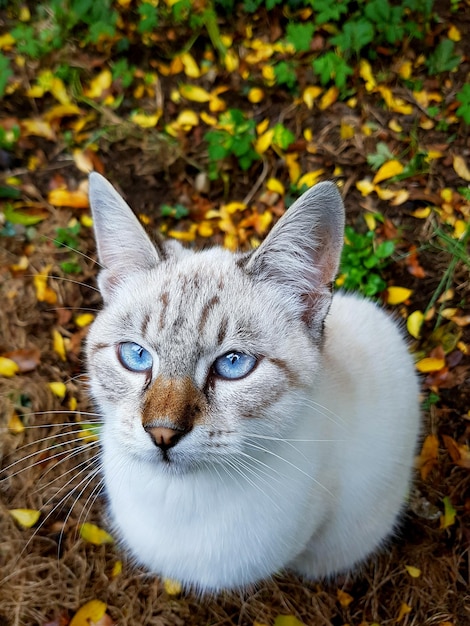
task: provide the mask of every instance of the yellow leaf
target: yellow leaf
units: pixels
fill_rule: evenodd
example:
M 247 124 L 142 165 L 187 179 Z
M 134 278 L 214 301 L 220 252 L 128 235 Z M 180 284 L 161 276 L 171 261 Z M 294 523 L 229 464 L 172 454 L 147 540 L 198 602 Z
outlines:
M 122 573 L 122 561 L 118 560 L 119 561 L 116 561 L 113 567 L 111 572 L 111 576 L 112 578 L 116 578 L 118 576 Z
M 48 122 L 42 119 L 23 119 L 21 123 L 22 128 L 24 137 L 29 135 L 42 137 L 51 141 L 56 141 L 56 135 L 54 131 Z
M 154 113 L 149 113 L 141 111 L 134 111 L 130 116 L 130 120 L 135 124 L 143 128 L 151 128 L 155 127 L 160 119 L 162 114 L 162 110 L 158 110 Z
M 13 412 L 8 422 L 8 429 L 11 433 L 15 434 L 19 434 L 25 431 L 25 427 L 23 423 L 16 412 Z
M 195 237 L 195 229 L 192 229 L 188 231 L 184 231 L 172 230 L 168 231 L 168 236 L 178 240 L 191 242 L 189 241 L 194 241 Z M 197 225 L 194 225 L 196 229 L 197 229 Z
M 200 70 L 196 62 L 193 57 L 189 52 L 185 52 L 179 56 L 183 65 L 184 72 L 188 77 L 193 78 L 199 78 L 201 74 Z
M 318 179 L 324 172 L 323 168 L 315 171 L 305 173 L 297 182 L 296 184 L 298 188 L 305 186 L 309 188 L 316 184 L 318 181 Z
M 270 122 L 269 118 L 266 118 L 256 125 L 256 132 L 258 136 L 263 134 L 268 129 Z
M 92 323 L 95 317 L 94 314 L 90 313 L 84 313 L 77 315 L 75 318 L 75 324 L 80 328 L 86 327 L 87 326 Z
M 391 305 L 395 305 L 400 304 L 406 301 L 412 295 L 412 290 L 405 288 L 396 286 L 392 286 L 387 289 L 387 303 Z
M 400 125 L 396 119 L 393 119 L 389 122 L 388 127 L 394 132 L 399 133 L 403 131 L 403 127 Z
M 457 308 L 449 307 L 451 308 L 446 308 L 440 311 L 440 315 L 444 318 L 447 319 L 451 319 L 455 316 L 456 316 L 458 312 L 458 308 Z
M 87 174 L 91 172 L 94 168 L 93 163 L 88 153 L 80 149 L 73 149 L 73 157 L 76 167 L 81 171 Z
M 452 236 L 456 239 L 460 239 L 466 234 L 468 227 L 469 229 L 469 224 L 464 221 L 460 219 L 457 219 L 454 224 L 454 232 Z
M 368 230 L 373 231 L 375 230 L 376 226 L 376 220 L 375 216 L 371 213 L 365 213 L 364 215 L 364 219 L 368 228 Z
M 351 595 L 347 593 L 340 589 L 337 589 L 337 594 L 338 600 L 341 606 L 344 608 L 348 607 L 354 599 Z
M 181 594 L 182 590 L 182 586 L 180 582 L 174 579 L 164 578 L 163 581 L 163 585 L 166 593 L 170 596 L 176 596 Z
M 453 25 L 450 25 L 450 27 L 448 31 L 448 38 L 453 41 L 457 42 L 461 40 L 461 33 L 459 29 Z
M 470 181 L 470 171 L 463 157 L 459 155 L 454 155 L 453 160 L 453 165 L 454 169 L 458 176 L 466 181 Z
M 83 605 L 75 614 L 70 622 L 69 626 L 92 626 L 104 617 L 107 607 L 107 603 L 94 599 Z
M 88 194 L 80 188 L 72 191 L 62 188 L 58 188 L 50 191 L 48 196 L 48 200 L 53 206 L 60 207 L 83 208 L 89 208 Z
M 93 79 L 91 81 L 88 87 L 84 89 L 84 95 L 90 98 L 98 98 L 102 96 L 104 92 L 110 88 L 112 84 L 112 74 L 109 69 L 105 69 Z
M 309 109 L 312 109 L 315 101 L 322 92 L 321 88 L 317 86 L 309 86 L 303 91 L 302 98 L 304 102 Z
M 237 70 L 239 66 L 239 59 L 234 49 L 230 48 L 226 53 L 224 59 L 224 64 L 226 69 L 229 73 L 233 72 Z
M 35 287 L 37 300 L 40 302 L 46 302 L 49 304 L 55 304 L 57 301 L 57 296 L 56 292 L 49 287 L 47 283 L 48 279 L 48 274 L 52 266 L 48 265 L 43 268 L 41 272 L 37 274 L 33 277 L 33 283 Z
M 407 325 L 407 329 L 410 335 L 416 339 L 418 339 L 420 335 L 421 328 L 424 320 L 424 315 L 421 311 L 417 310 L 408 316 L 406 324 Z
M 255 104 L 260 102 L 264 99 L 265 95 L 264 91 L 262 89 L 254 87 L 248 92 L 248 99 L 251 103 L 255 103 Z
M 61 79 L 57 77 L 54 77 L 49 90 L 52 95 L 63 105 L 67 105 L 70 103 L 70 99 L 66 89 L 65 85 Z
M 298 162 L 298 153 L 289 153 L 285 155 L 285 162 L 288 169 L 290 181 L 294 184 L 299 180 L 301 174 L 301 170 L 300 166 Z
M 373 179 L 373 183 L 376 184 L 399 174 L 403 172 L 404 168 L 402 164 L 396 159 L 392 159 L 384 163 L 379 169 Z
M 273 66 L 264 64 L 262 67 L 262 75 L 265 81 L 268 86 L 272 86 L 276 83 L 276 78 Z
M 52 333 L 53 343 L 53 349 L 58 355 L 62 361 L 66 361 L 66 352 L 64 339 L 57 329 L 53 329 Z
M 348 124 L 342 120 L 340 126 L 340 138 L 344 140 L 351 139 L 355 134 L 355 130 L 353 126 L 349 124 Z
M 113 537 L 107 532 L 96 525 L 88 522 L 84 522 L 80 527 L 80 535 L 83 540 L 94 545 L 99 545 L 115 543 Z
M 331 86 L 327 91 L 322 97 L 319 104 L 319 109 L 324 110 L 333 104 L 338 99 L 339 93 L 339 89 L 335 86 Z
M 400 609 L 398 616 L 396 620 L 398 622 L 400 622 L 406 614 L 410 613 L 412 609 L 412 607 L 405 603 L 402 603 Z
M 431 213 L 431 208 L 429 207 L 425 207 L 417 209 L 411 213 L 412 216 L 417 218 L 420 219 L 424 219 L 428 217 Z
M 270 129 L 266 131 L 266 132 L 259 136 L 255 143 L 254 147 L 256 152 L 261 155 L 271 146 L 274 135 L 274 129 Z
M 180 86 L 179 91 L 182 96 L 188 100 L 195 102 L 204 103 L 210 101 L 211 97 L 210 93 L 201 87 L 194 85 L 188 84 L 184 84 Z
M 193 127 L 198 125 L 199 119 L 197 113 L 193 111 L 188 109 L 183 109 L 180 113 L 177 118 L 176 122 L 179 127 Z
M 440 528 L 443 529 L 447 528 L 455 523 L 456 511 L 451 502 L 450 498 L 447 496 L 443 498 L 444 508 L 444 513 L 440 519 Z
M 413 113 L 413 105 L 405 103 L 402 99 L 394 97 L 391 89 L 387 87 L 383 86 L 378 86 L 377 89 L 382 96 L 388 108 L 393 111 L 399 113 L 406 115 Z
M 406 202 L 409 198 L 409 191 L 405 189 L 401 189 L 395 193 L 394 197 L 390 203 L 394 206 L 398 206 Z
M 236 202 L 234 201 L 222 206 L 221 208 L 221 212 L 226 212 L 230 214 L 232 214 L 238 211 L 246 210 L 247 206 L 245 203 L 240 202 Z
M 202 221 L 198 226 L 198 234 L 203 237 L 211 237 L 214 233 L 214 231 L 212 227 L 209 222 L 205 221 Z
M 438 461 L 438 450 L 439 444 L 437 436 L 433 434 L 429 434 L 424 440 L 420 454 L 416 459 L 416 467 L 420 472 L 422 481 L 424 481 Z
M 407 60 L 408 61 L 403 61 L 398 68 L 398 72 L 401 78 L 405 79 L 406 80 L 410 78 L 412 70 L 412 65 L 411 61 Z
M 67 390 L 66 386 L 63 382 L 57 381 L 59 382 L 52 382 L 48 383 L 48 386 L 54 395 L 60 399 L 62 399 L 65 397 Z
M 8 378 L 12 377 L 19 371 L 19 367 L 16 362 L 9 358 L 0 356 L 0 376 Z
M 367 196 L 374 191 L 374 187 L 373 183 L 369 180 L 368 179 L 365 179 L 361 180 L 356 183 L 356 187 L 360 192 L 363 196 Z
M 419 568 L 413 566 L 405 565 L 405 568 L 409 574 L 412 578 L 418 578 L 420 577 L 422 572 L 421 571 Z
M 427 357 L 422 359 L 416 363 L 416 368 L 419 372 L 424 373 L 428 373 L 432 372 L 439 371 L 445 366 L 445 359 L 443 359 L 432 357 Z
M 366 59 L 361 59 L 359 66 L 359 71 L 361 78 L 365 81 L 366 85 L 366 89 L 368 92 L 373 91 L 377 84 L 374 78 L 372 73 L 372 69 L 370 64 Z
M 0 50 L 8 50 L 12 48 L 16 41 L 14 37 L 9 33 L 3 34 L 5 35 L 0 36 Z
M 88 228 L 91 228 L 93 225 L 93 220 L 91 216 L 89 215 L 83 214 L 80 218 L 80 223 L 84 226 Z
M 29 528 L 35 525 L 39 519 L 40 515 L 40 511 L 32 509 L 13 509 L 9 510 L 10 514 L 21 527 L 25 528 Z
M 266 184 L 266 188 L 270 191 L 280 194 L 282 197 L 285 193 L 285 189 L 283 184 L 278 179 L 274 178 L 269 178 Z
M 281 615 L 277 616 L 274 622 L 274 626 L 304 626 L 303 622 L 302 622 L 292 615 Z

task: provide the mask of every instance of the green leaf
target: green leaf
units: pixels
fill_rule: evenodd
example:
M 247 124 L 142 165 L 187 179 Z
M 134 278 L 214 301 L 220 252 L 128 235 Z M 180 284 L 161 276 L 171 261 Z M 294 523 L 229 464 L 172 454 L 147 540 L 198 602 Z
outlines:
M 364 18 L 359 18 L 354 20 L 350 20 L 345 23 L 340 33 L 331 38 L 330 40 L 333 45 L 338 46 L 343 53 L 348 56 L 353 52 L 357 54 L 367 45 L 373 41 L 374 37 L 374 28 L 371 22 Z
M 20 224 L 25 226 L 29 226 L 34 225 L 44 220 L 47 216 L 47 212 L 35 213 L 29 213 L 26 211 L 22 211 L 13 207 L 11 204 L 6 204 L 3 209 L 3 213 L 6 220 L 12 224 Z
M 291 615 L 280 615 L 278 616 L 277 616 L 274 622 L 274 626 L 305 626 L 304 623 L 297 619 L 295 616 Z
M 12 71 L 9 59 L 0 52 L 0 98 L 3 97 L 9 78 L 13 76 L 13 71 Z
M 437 46 L 426 61 L 426 65 L 431 75 L 454 70 L 457 68 L 461 61 L 460 55 L 455 55 L 455 45 L 453 41 L 445 37 Z
M 353 74 L 353 70 L 344 59 L 334 52 L 329 51 L 318 58 L 313 60 L 312 65 L 315 73 L 320 76 L 320 82 L 325 85 L 332 80 L 340 90 L 345 86 L 347 76 Z
M 178 203 L 173 206 L 167 204 L 163 204 L 160 209 L 160 212 L 163 217 L 171 217 L 178 220 L 189 215 L 189 211 L 186 207 Z
M 273 143 L 283 150 L 286 150 L 295 140 L 295 136 L 290 130 L 284 127 L 281 123 L 277 123 L 272 130 L 274 130 Z
M 286 30 L 287 40 L 292 44 L 297 52 L 305 52 L 310 49 L 310 45 L 313 35 L 316 26 L 311 22 L 305 23 L 300 23 L 288 22 Z
M 462 88 L 456 95 L 456 100 L 461 103 L 456 111 L 456 115 L 462 118 L 466 124 L 470 124 L 470 84 L 466 83 Z

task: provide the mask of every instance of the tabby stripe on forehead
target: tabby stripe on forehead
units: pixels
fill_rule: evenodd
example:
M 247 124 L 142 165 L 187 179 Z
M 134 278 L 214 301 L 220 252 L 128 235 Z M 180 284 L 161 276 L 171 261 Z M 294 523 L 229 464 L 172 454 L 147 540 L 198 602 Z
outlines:
M 151 316 L 149 312 L 147 311 L 144 315 L 141 328 L 141 336 L 145 338 L 149 322 L 150 322 Z
M 161 330 L 164 328 L 166 315 L 169 302 L 169 294 L 168 292 L 164 292 L 161 296 L 162 307 L 160 315 L 159 324 L 159 329 Z
M 268 357 L 271 362 L 284 372 L 288 381 L 291 386 L 299 386 L 299 378 L 297 374 L 290 369 L 286 361 L 278 358 L 270 358 Z
M 217 338 L 218 343 L 220 346 L 223 342 L 226 336 L 228 327 L 228 320 L 227 316 L 224 316 L 221 321 L 219 326 Z
M 94 353 L 98 352 L 100 350 L 105 349 L 111 347 L 111 344 L 101 343 L 96 343 L 98 344 L 94 344 L 91 348 L 91 351 Z
M 198 327 L 199 333 L 202 333 L 207 322 L 208 316 L 211 309 L 220 301 L 218 296 L 213 296 L 203 307 L 199 321 Z

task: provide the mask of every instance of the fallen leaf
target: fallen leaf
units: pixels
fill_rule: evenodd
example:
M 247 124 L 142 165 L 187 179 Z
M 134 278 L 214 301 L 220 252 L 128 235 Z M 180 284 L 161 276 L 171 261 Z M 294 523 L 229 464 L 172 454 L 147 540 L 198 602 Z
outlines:
M 395 286 L 391 286 L 386 291 L 387 294 L 386 299 L 388 304 L 393 305 L 397 305 L 407 301 L 413 292 L 412 290 L 403 287 Z
M 339 89 L 335 86 L 331 86 L 327 91 L 322 97 L 319 104 L 319 109 L 323 111 L 329 107 L 335 102 L 336 102 L 339 96 Z
M 406 615 L 410 613 L 412 609 L 412 607 L 408 605 L 409 604 L 403 602 L 401 605 L 399 613 L 397 619 L 396 617 L 396 622 L 400 622 L 405 616 Z
M 77 315 L 75 318 L 75 323 L 80 329 L 89 325 L 93 322 L 95 318 L 94 314 L 90 313 L 84 313 Z
M 364 179 L 357 182 L 356 183 L 356 187 L 364 197 L 365 197 L 371 194 L 375 189 L 375 185 L 368 179 Z
M 19 367 L 15 361 L 6 357 L 0 356 L 0 375 L 6 378 L 10 378 L 20 371 Z
M 440 370 L 445 367 L 445 359 L 432 357 L 427 357 L 422 359 L 416 363 L 416 368 L 419 372 L 424 373 L 435 372 Z
M 113 537 L 107 532 L 96 525 L 88 522 L 84 522 L 80 527 L 80 535 L 85 541 L 94 545 L 99 545 L 115 543 Z
M 15 434 L 19 434 L 25 431 L 25 427 L 23 423 L 16 412 L 14 411 L 11 416 L 8 422 L 8 429 L 11 433 Z
M 6 353 L 2 356 L 9 358 L 17 364 L 19 372 L 24 373 L 33 371 L 39 364 L 41 355 L 40 350 L 36 348 L 32 348 L 28 349 L 26 348 L 24 349 L 20 349 Z
M 337 589 L 337 597 L 340 604 L 343 608 L 347 608 L 352 602 L 355 599 L 353 598 L 354 597 L 340 589 Z
M 39 519 L 40 515 L 40 511 L 32 509 L 28 509 L 13 509 L 9 510 L 10 514 L 21 527 L 25 528 L 29 528 L 35 525 Z
M 106 614 L 107 604 L 99 600 L 94 599 L 83 605 L 75 614 L 70 622 L 69 626 L 98 626 L 99 622 Z
M 373 183 L 376 184 L 397 175 L 401 174 L 404 170 L 404 166 L 396 159 L 392 159 L 384 163 L 379 169 L 374 177 Z
M 416 460 L 416 466 L 419 471 L 423 481 L 426 479 L 430 472 L 438 463 L 438 447 L 439 445 L 437 435 L 431 434 L 425 438 L 420 454 Z
M 285 190 L 284 186 L 281 181 L 275 178 L 269 178 L 266 184 L 266 188 L 270 191 L 277 193 L 282 196 L 285 194 Z
M 62 361 L 66 361 L 66 351 L 64 339 L 57 329 L 53 329 L 52 333 L 53 341 L 53 349 L 58 355 Z
M 309 86 L 303 91 L 302 98 L 304 102 L 309 109 L 312 109 L 315 101 L 322 92 L 321 88 L 317 86 Z
M 420 577 L 422 573 L 420 569 L 416 567 L 407 565 L 405 565 L 405 568 L 409 575 L 413 578 L 418 578 Z
M 303 622 L 302 622 L 292 615 L 280 615 L 275 618 L 274 626 L 305 626 Z
M 424 320 L 424 314 L 420 310 L 416 310 L 408 316 L 406 324 L 407 325 L 407 329 L 410 335 L 416 339 L 420 337 L 421 328 Z
M 67 390 L 66 385 L 62 382 L 58 381 L 60 382 L 50 382 L 49 381 L 48 386 L 54 395 L 60 399 L 62 399 L 65 397 Z
M 456 511 L 451 502 L 449 497 L 447 496 L 443 498 L 444 512 L 441 516 L 440 521 L 440 526 L 441 530 L 445 529 L 451 526 L 455 523 Z
M 459 444 L 451 437 L 447 435 L 442 435 L 443 440 L 446 447 L 453 462 L 457 465 L 466 469 L 470 469 L 470 449 L 468 445 L 464 444 Z
M 470 181 L 470 170 L 467 165 L 463 157 L 458 155 L 454 155 L 453 160 L 453 166 L 456 173 L 460 177 L 466 181 Z
M 71 191 L 61 188 L 50 190 L 48 197 L 48 201 L 54 206 L 59 207 L 66 207 L 82 209 L 89 208 L 89 203 L 88 194 L 85 190 L 81 189 Z
M 260 102 L 264 99 L 265 95 L 264 91 L 260 88 L 252 87 L 248 93 L 247 97 L 250 103 L 256 104 Z
M 170 596 L 177 596 L 181 594 L 182 590 L 182 586 L 180 582 L 174 579 L 164 578 L 163 580 L 163 584 L 165 592 Z
M 184 84 L 179 87 L 179 91 L 182 96 L 188 100 L 201 103 L 209 102 L 211 98 L 211 94 L 203 88 L 195 85 L 188 84 Z
M 323 169 L 313 171 L 303 174 L 296 183 L 296 185 L 299 189 L 305 186 L 309 188 L 313 186 L 317 183 L 319 178 L 325 173 Z

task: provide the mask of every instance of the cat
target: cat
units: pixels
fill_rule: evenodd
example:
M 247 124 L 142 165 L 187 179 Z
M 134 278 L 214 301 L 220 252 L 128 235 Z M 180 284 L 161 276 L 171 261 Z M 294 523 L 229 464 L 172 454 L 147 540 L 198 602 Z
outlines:
M 396 323 L 375 304 L 357 296 L 332 292 L 343 242 L 344 208 L 337 186 L 328 181 L 313 186 L 289 208 L 258 248 L 249 253 L 234 253 L 219 247 L 193 252 L 174 240 L 151 240 L 131 210 L 105 177 L 91 173 L 89 191 L 99 260 L 103 268 L 97 278 L 104 305 L 90 329 L 86 349 L 91 394 L 103 418 L 101 456 L 110 515 L 116 533 L 135 561 L 157 575 L 173 579 L 202 593 L 246 588 L 287 569 L 309 580 L 320 579 L 350 570 L 383 545 L 393 533 L 407 497 L 420 422 L 418 381 L 411 356 Z

